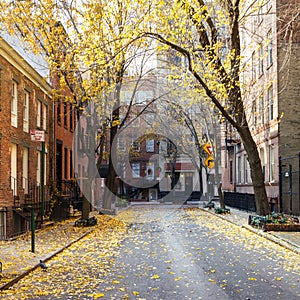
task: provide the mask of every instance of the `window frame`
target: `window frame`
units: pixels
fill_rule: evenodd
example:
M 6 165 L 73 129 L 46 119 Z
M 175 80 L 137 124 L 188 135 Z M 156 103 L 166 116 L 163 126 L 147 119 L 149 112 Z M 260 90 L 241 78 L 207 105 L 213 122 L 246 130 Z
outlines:
M 23 108 L 23 131 L 27 133 L 29 133 L 29 113 L 30 97 L 30 93 L 26 90 L 24 91 Z
M 132 174 L 132 178 L 140 178 L 140 173 L 141 169 L 140 162 L 132 162 L 131 164 Z M 135 170 L 139 172 L 138 173 L 136 172 L 135 171 Z
M 14 80 L 12 82 L 11 107 L 11 124 L 12 126 L 17 128 L 18 126 L 18 82 Z

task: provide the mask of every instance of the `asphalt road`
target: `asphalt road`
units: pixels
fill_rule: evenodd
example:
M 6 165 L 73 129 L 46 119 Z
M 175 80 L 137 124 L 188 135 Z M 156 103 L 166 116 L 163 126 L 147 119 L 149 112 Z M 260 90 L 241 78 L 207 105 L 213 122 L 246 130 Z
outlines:
M 130 295 L 129 299 L 136 299 L 132 295 L 136 291 L 141 299 L 161 299 L 165 300 L 174 299 L 204 299 L 208 300 L 245 299 L 270 299 L 293 300 L 300 299 L 300 281 L 299 270 L 290 270 L 288 261 L 292 254 L 280 247 L 276 246 L 271 242 L 223 221 L 217 220 L 216 228 L 211 226 L 215 219 L 209 213 L 201 211 L 197 212 L 197 221 L 183 209 L 175 210 L 162 210 L 157 211 L 153 210 L 144 213 L 144 220 L 132 226 L 133 235 L 124 242 L 122 256 L 117 258 L 113 274 L 122 274 L 126 276 L 120 279 L 119 286 L 126 286 L 126 292 L 114 288 L 107 295 L 108 299 L 126 299 L 126 295 Z M 233 231 L 234 238 L 225 232 Z M 248 245 L 249 237 L 255 246 Z M 244 235 L 239 238 L 238 234 Z M 107 281 L 111 282 L 112 278 Z
M 124 214 L 124 220 L 131 223 L 128 233 L 123 235 L 123 240 L 114 246 L 118 250 L 105 253 L 105 243 L 93 235 L 87 237 L 83 244 L 87 247 L 75 246 L 51 261 L 47 273 L 39 270 L 13 287 L 14 293 L 2 297 L 8 299 L 125 299 L 167 300 L 200 299 L 210 300 L 269 299 L 294 300 L 300 299 L 300 256 L 274 243 L 201 210 L 186 210 L 182 208 L 170 208 L 166 206 L 134 208 Z

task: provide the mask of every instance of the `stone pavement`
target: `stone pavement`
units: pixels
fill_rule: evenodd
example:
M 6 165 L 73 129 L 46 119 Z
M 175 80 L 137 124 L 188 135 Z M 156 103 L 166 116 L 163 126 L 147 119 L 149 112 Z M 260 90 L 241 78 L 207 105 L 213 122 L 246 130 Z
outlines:
M 93 230 L 93 227 L 74 227 L 75 220 L 67 220 L 39 230 L 35 234 L 35 253 L 31 253 L 31 234 L 29 233 L 19 237 L 14 240 L 4 241 L 0 241 L 0 290 L 7 288 L 14 282 L 25 276 L 33 270 L 39 267 L 39 260 L 46 261 L 69 246 L 82 238 Z M 248 217 L 250 213 L 232 208 L 230 208 L 232 214 L 218 215 L 207 209 L 205 210 L 227 221 L 243 227 L 253 232 L 271 240 L 291 250 L 300 254 L 300 232 L 264 232 L 260 229 L 256 229 L 248 225 Z M 158 206 L 167 204 L 155 204 Z M 181 207 L 186 207 L 186 204 Z M 202 206 L 197 205 L 196 207 Z M 2 271 L 1 269 L 2 262 Z

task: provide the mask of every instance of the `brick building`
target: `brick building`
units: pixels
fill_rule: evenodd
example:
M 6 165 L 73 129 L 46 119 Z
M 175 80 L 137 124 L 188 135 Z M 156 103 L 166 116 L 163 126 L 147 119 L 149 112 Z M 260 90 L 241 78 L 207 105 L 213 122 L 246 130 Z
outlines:
M 37 225 L 41 224 L 43 216 L 48 213 L 49 195 L 49 187 L 52 177 L 53 150 L 52 145 L 52 104 L 51 100 L 52 88 L 36 70 L 10 44 L 0 37 L 0 97 L 1 101 L 0 114 L 0 239 L 8 238 L 28 230 L 30 223 L 30 210 L 33 209 Z M 45 136 L 44 149 L 41 141 L 32 141 L 30 132 L 34 130 L 43 131 Z M 41 183 L 44 176 L 44 185 Z

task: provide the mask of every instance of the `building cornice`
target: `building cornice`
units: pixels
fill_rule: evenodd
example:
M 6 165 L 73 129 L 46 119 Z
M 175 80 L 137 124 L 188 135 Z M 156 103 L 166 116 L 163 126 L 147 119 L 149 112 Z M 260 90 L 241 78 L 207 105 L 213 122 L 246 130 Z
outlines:
M 46 82 L 46 80 L 27 62 L 25 60 L 22 56 L 1 37 L 0 38 L 0 56 L 1 56 L 5 59 L 18 70 L 26 77 L 38 87 L 46 94 L 50 97 L 52 97 L 52 88 L 50 84 Z

